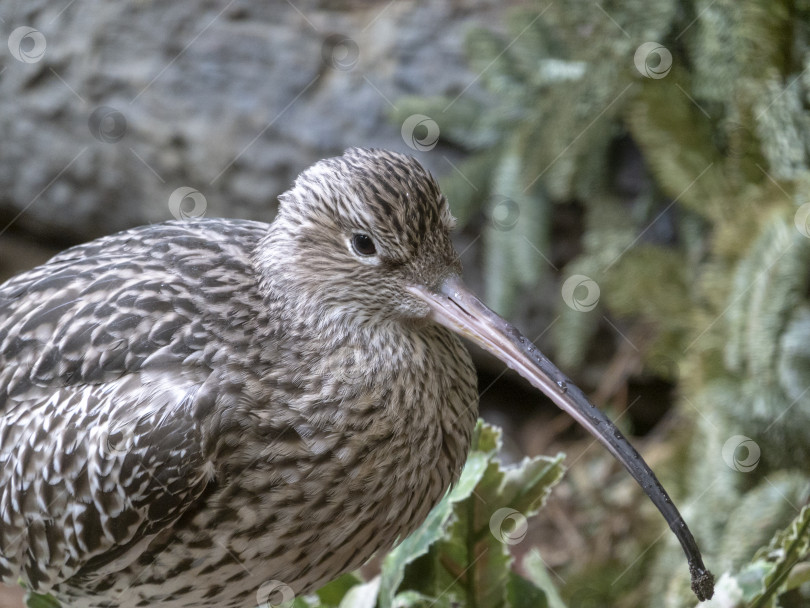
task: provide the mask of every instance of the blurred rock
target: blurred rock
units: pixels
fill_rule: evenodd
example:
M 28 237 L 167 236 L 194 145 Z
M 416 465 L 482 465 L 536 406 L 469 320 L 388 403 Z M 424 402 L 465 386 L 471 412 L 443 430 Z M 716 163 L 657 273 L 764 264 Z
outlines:
M 0 608 L 23 608 L 24 606 L 22 589 L 18 587 L 17 588 L 5 586 L 0 583 Z
M 8 232 L 0 236 L 0 283 L 13 275 L 45 262 L 58 252 L 57 248 L 41 245 L 33 237 L 22 237 Z
M 441 156 L 452 153 L 440 145 L 429 153 L 410 150 L 388 115 L 401 96 L 474 94 L 476 76 L 467 70 L 462 50 L 465 30 L 473 23 L 492 23 L 508 7 L 493 0 L 365 2 L 200 2 L 189 0 L 170 2 L 109 3 L 102 0 L 80 0 L 70 3 L 33 0 L 4 6 L 0 70 L 0 225 L 17 216 L 15 229 L 58 239 L 63 244 L 80 241 L 134 225 L 173 219 L 168 200 L 181 186 L 201 192 L 202 198 L 183 197 L 176 213 L 272 219 L 275 197 L 289 186 L 297 173 L 316 160 L 355 145 L 385 147 L 413 153 L 440 174 L 450 169 Z M 22 25 L 34 28 L 42 34 L 24 37 L 15 48 L 4 48 Z

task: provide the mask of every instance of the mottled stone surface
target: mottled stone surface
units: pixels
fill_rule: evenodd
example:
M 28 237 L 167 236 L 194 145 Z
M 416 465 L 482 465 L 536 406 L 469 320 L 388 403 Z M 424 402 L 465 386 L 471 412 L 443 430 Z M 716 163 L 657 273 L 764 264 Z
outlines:
M 4 5 L 0 57 L 0 227 L 14 219 L 14 228 L 69 243 L 84 240 L 130 226 L 172 219 L 171 194 L 181 187 L 198 190 L 204 198 L 174 198 L 174 212 L 271 220 L 277 195 L 288 187 L 298 172 L 319 158 L 340 153 L 348 146 L 379 146 L 412 153 L 438 174 L 451 169 L 442 156 L 453 153 L 440 143 L 432 152 L 412 151 L 389 115 L 402 95 L 454 95 L 474 93 L 476 76 L 466 68 L 462 40 L 469 25 L 496 22 L 506 7 L 494 0 L 361 2 L 200 2 L 189 0 L 173 2 L 108 3 L 101 0 L 77 0 L 71 3 L 34 0 Z M 41 32 L 20 38 L 22 25 Z

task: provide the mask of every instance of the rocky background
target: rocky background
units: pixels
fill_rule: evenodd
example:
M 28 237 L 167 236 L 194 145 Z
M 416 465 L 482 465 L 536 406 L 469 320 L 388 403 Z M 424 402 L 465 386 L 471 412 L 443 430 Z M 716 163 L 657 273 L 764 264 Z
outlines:
M 316 160 L 356 145 L 384 147 L 415 154 L 439 174 L 451 170 L 452 153 L 415 121 L 405 134 L 391 117 L 402 95 L 474 95 L 476 75 L 467 69 L 462 50 L 463 34 L 471 24 L 496 22 L 505 5 L 494 0 L 358 2 L 277 1 L 258 3 L 243 1 L 106 3 L 100 0 L 4 3 L 1 30 L 16 48 L 0 53 L 0 223 L 6 232 L 22 233 L 62 246 L 128 227 L 188 215 L 224 216 L 271 220 L 276 196 L 290 185 L 296 174 Z M 37 30 L 33 33 L 19 32 L 21 25 Z

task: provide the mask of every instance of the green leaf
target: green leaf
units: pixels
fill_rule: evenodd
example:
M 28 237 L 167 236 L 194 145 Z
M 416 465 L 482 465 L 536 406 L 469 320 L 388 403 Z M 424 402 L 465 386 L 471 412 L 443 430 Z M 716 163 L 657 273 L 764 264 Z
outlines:
M 393 604 L 393 608 L 450 608 L 450 598 L 446 596 L 435 598 L 430 597 L 415 591 L 406 591 L 397 595 Z
M 785 591 L 795 589 L 805 584 L 810 583 L 810 562 L 804 561 L 794 566 L 789 575 L 785 585 Z
M 307 595 L 305 596 L 299 596 L 295 598 L 292 604 L 292 608 L 335 608 L 336 605 L 322 603 L 316 595 Z
M 565 454 L 559 453 L 555 458 L 545 457 L 526 458 L 515 467 L 508 468 L 504 470 L 501 484 L 498 490 L 498 496 L 507 502 L 511 508 L 521 511 L 526 517 L 534 516 L 544 504 L 554 485 L 558 483 L 564 472 L 562 464 Z
M 495 608 L 506 605 L 512 565 L 511 546 L 521 543 L 527 530 L 527 518 L 535 514 L 543 504 L 552 486 L 558 482 L 563 473 L 562 454 L 555 458 L 539 457 L 525 460 L 516 466 L 505 468 L 495 458 L 490 461 L 485 473 L 469 499 L 454 505 L 454 515 L 449 533 L 437 545 L 439 567 L 436 582 L 437 590 L 451 591 L 466 599 L 466 604 L 480 608 Z
M 488 424 L 479 419 L 473 434 L 471 442 L 471 452 L 480 452 L 486 456 L 492 456 L 499 452 L 502 446 L 502 442 L 501 438 L 502 432 L 500 428 Z
M 61 608 L 59 601 L 49 594 L 41 594 L 33 592 L 28 592 L 26 595 L 26 604 L 27 608 Z
M 732 586 L 732 582 L 725 580 L 732 577 L 736 586 L 741 590 L 744 600 L 748 602 L 762 591 L 762 581 L 767 573 L 772 570 L 772 564 L 762 560 L 755 560 L 746 566 L 738 573 L 731 577 L 728 573 L 724 573 L 718 580 L 715 591 Z
M 510 576 L 508 594 L 509 605 L 513 608 L 552 608 L 548 602 L 546 594 L 528 580 L 513 572 Z
M 317 592 L 317 596 L 324 606 L 338 606 L 349 591 L 349 590 L 364 582 L 353 573 L 348 573 L 343 575 L 321 588 Z
M 484 498 L 478 495 L 479 485 L 475 495 L 458 506 L 448 535 L 440 541 L 438 549 L 440 555 L 437 582 L 437 589 L 445 588 L 466 600 L 465 604 L 479 608 L 496 608 L 504 605 L 507 600 L 506 594 L 512 562 L 509 546 L 491 534 L 489 528 L 491 513 Z M 486 472 L 491 476 L 498 465 L 493 462 Z M 512 510 L 506 510 L 507 516 L 512 516 Z M 520 527 L 517 534 L 526 532 Z
M 554 583 L 549 575 L 548 570 L 537 548 L 532 548 L 523 560 L 522 565 L 527 577 L 532 584 L 544 592 L 547 599 L 548 608 L 566 608 L 564 603 L 558 592 Z
M 753 597 L 751 608 L 764 608 L 771 605 L 773 598 L 786 591 L 790 573 L 797 564 L 810 556 L 810 506 L 805 506 L 789 527 L 777 533 L 772 540 L 768 547 L 760 549 L 754 557 L 754 561 L 759 560 L 764 560 L 772 564 L 772 568 L 766 572 L 762 580 L 763 584 L 763 589 Z

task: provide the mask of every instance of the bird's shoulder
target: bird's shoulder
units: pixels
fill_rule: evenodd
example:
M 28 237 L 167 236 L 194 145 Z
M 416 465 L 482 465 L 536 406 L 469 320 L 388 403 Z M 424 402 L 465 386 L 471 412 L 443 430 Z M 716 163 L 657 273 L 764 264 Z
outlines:
M 171 222 L 132 229 L 66 250 L 45 264 L 21 274 L 0 285 L 0 411 L 4 399 L 32 389 L 112 381 L 123 374 L 140 370 L 148 360 L 156 366 L 181 359 L 189 364 L 216 356 L 217 337 L 210 334 L 218 328 L 231 329 L 251 319 L 259 298 L 250 253 L 268 229 L 266 224 L 246 221 L 213 219 Z

